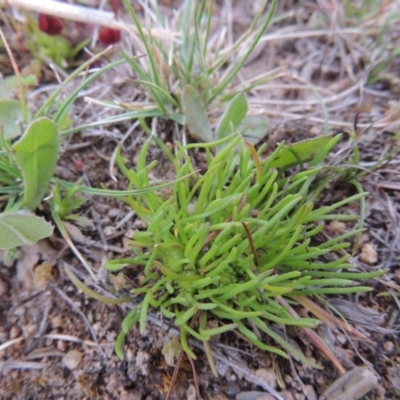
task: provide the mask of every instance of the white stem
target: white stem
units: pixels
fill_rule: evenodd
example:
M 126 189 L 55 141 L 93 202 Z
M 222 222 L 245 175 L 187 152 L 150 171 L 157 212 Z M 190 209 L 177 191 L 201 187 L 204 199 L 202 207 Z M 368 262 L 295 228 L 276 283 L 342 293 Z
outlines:
M 122 24 L 114 18 L 114 12 L 105 11 L 82 6 L 76 5 L 50 0 L 0 0 L 0 4 L 3 5 L 15 6 L 40 13 L 46 14 L 65 19 L 96 25 L 100 25 L 120 29 L 127 25 L 126 24 Z
M 83 6 L 70 4 L 52 0 L 0 0 L 0 5 L 5 5 L 19 7 L 24 9 L 57 17 L 68 20 L 90 24 L 104 26 L 130 32 L 137 33 L 136 27 L 132 24 L 128 24 L 122 21 L 116 19 L 113 12 L 101 10 Z M 171 33 L 161 29 L 152 29 L 152 36 L 165 37 L 166 34 L 171 35 Z M 175 32 L 171 36 L 179 36 Z M 144 28 L 144 32 L 147 33 L 147 32 Z

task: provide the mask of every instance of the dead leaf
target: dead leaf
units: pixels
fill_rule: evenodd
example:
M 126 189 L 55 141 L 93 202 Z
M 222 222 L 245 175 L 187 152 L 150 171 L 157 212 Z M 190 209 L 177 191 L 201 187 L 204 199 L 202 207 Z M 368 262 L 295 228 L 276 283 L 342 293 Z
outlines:
M 67 222 L 64 221 L 63 224 L 71 238 L 74 242 L 77 242 L 81 244 L 85 244 L 86 242 L 86 238 L 78 227 L 71 223 Z
M 16 266 L 16 270 L 17 272 L 16 277 L 19 283 L 25 288 L 29 290 L 34 288 L 34 268 L 38 263 L 40 259 L 40 252 L 37 244 L 35 245 L 25 245 L 21 247 L 22 254 L 21 258 L 17 261 Z
M 379 327 L 384 321 L 385 315 L 375 310 L 361 306 L 356 303 L 342 299 L 336 298 L 330 299 L 330 304 L 338 310 L 344 317 L 347 321 L 366 327 L 370 329 Z
M 370 243 L 367 243 L 362 246 L 362 248 L 360 256 L 360 260 L 364 263 L 371 265 L 376 263 L 378 259 L 377 251 L 375 249 Z
M 33 279 L 35 287 L 42 290 L 45 290 L 50 283 L 54 281 L 53 271 L 53 267 L 47 262 L 43 262 L 43 263 L 37 266 L 34 270 L 34 277 Z

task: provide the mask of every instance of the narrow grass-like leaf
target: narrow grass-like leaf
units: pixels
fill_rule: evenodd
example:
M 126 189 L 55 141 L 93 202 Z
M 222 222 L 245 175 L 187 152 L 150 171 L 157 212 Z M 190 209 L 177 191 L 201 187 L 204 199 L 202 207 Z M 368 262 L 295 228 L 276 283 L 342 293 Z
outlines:
M 35 120 L 40 117 L 44 116 L 48 113 L 58 97 L 68 83 L 72 81 L 79 76 L 79 74 L 86 70 L 97 60 L 101 58 L 111 50 L 111 47 L 109 47 L 104 50 L 100 52 L 84 63 L 72 73 L 68 75 L 68 76 L 61 86 L 60 84 L 59 86 L 46 101 L 39 109 L 36 113 L 34 119 Z M 120 59 L 116 65 L 123 63 Z
M 67 275 L 75 286 L 88 296 L 105 303 L 115 305 L 125 303 L 130 299 L 128 297 L 116 298 L 110 298 L 99 294 L 91 289 L 78 279 L 65 262 L 64 265 L 64 270 Z
M 243 67 L 255 48 L 262 36 L 265 32 L 269 25 L 271 21 L 277 4 L 277 0 L 272 0 L 269 10 L 264 22 L 260 28 L 254 39 L 253 39 L 244 56 L 236 63 L 231 70 L 215 89 L 212 95 L 208 100 L 209 103 L 213 102 L 223 91 L 232 81 L 237 75 Z
M 322 369 L 321 365 L 316 364 L 305 357 L 305 356 L 299 349 L 295 347 L 285 340 L 278 334 L 270 328 L 262 321 L 256 317 L 251 319 L 254 324 L 272 338 L 286 350 L 289 354 L 302 362 L 307 365 L 309 365 L 317 369 Z

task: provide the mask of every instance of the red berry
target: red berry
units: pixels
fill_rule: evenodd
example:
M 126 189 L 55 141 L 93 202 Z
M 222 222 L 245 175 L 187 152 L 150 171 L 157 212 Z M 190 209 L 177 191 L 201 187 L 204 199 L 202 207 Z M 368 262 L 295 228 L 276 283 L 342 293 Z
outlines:
M 38 19 L 39 28 L 41 31 L 50 35 L 56 35 L 60 34 L 63 28 L 63 24 L 59 18 L 44 14 L 39 14 Z
M 119 30 L 111 28 L 104 27 L 100 29 L 99 34 L 99 38 L 102 44 L 107 46 L 115 43 L 119 42 L 121 38 L 121 34 Z

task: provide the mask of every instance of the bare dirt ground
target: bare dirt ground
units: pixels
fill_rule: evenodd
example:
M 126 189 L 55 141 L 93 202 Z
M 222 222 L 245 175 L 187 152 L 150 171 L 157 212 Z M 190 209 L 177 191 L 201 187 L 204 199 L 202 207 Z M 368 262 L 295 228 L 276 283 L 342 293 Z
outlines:
M 365 233 L 354 257 L 365 270 L 385 269 L 387 274 L 366 284 L 374 289 L 370 293 L 328 299 L 348 321 L 368 338 L 361 340 L 326 326 L 318 327 L 318 332 L 348 372 L 359 366 L 369 366 L 380 379 L 365 399 L 400 399 L 400 324 L 399 320 L 400 246 L 400 158 L 394 150 L 399 142 L 400 116 L 400 59 L 396 52 L 400 43 L 400 4 L 396 1 L 385 1 L 376 6 L 367 7 L 364 2 L 326 1 L 287 1 L 279 2 L 274 24 L 270 27 L 240 77 L 245 83 L 258 74 L 268 72 L 273 79 L 249 93 L 250 113 L 268 115 L 269 123 L 264 140 L 271 147 L 280 140 L 295 141 L 327 132 L 343 132 L 345 146 L 352 131 L 357 135 L 360 153 L 360 167 L 365 169 L 386 158 L 379 167 L 360 179 L 364 189 L 370 193 L 367 199 Z M 70 227 L 70 234 L 79 251 L 97 274 L 98 282 L 93 281 L 58 233 L 35 246 L 21 248 L 21 258 L 10 266 L 0 260 L 0 399 L 114 399 L 147 400 L 165 399 L 175 370 L 162 353 L 163 345 L 174 328 L 153 313 L 144 336 L 135 327 L 126 339 L 126 359 L 120 362 L 112 346 L 130 305 L 114 306 L 107 305 L 83 295 L 66 276 L 63 265 L 67 264 L 81 280 L 100 293 L 116 292 L 118 285 L 108 282 L 104 268 L 105 261 L 130 255 L 129 236 L 142 225 L 124 203 L 96 196 L 87 196 L 88 200 L 79 212 L 92 222 L 86 227 Z M 190 342 L 198 357 L 194 364 L 196 375 L 188 359 L 183 359 L 170 399 L 196 399 L 196 382 L 204 399 L 227 399 L 250 400 L 275 398 L 264 390 L 273 387 L 283 399 L 317 399 L 340 376 L 331 363 L 296 331 L 288 331 L 289 338 L 310 358 L 322 366 L 323 370 L 316 370 L 292 360 L 284 360 L 250 346 L 242 337 L 232 333 L 221 336 L 212 346 L 219 374 L 218 378 L 213 377 L 199 342 Z M 57 176 L 73 182 L 80 178 L 95 188 L 103 184 L 111 188 L 125 189 L 126 183 L 110 160 L 116 145 L 123 140 L 123 154 L 133 166 L 139 149 L 145 138 L 137 127 L 126 134 L 133 124 L 125 122 L 77 133 L 64 142 Z M 124 101 L 144 95 L 137 86 L 128 83 L 133 74 L 125 67 L 121 67 L 100 79 L 89 93 L 90 97 Z M 217 24 L 230 18 L 233 37 L 249 25 L 257 10 L 258 2 L 218 2 L 215 13 Z M 81 96 L 73 109 L 77 124 L 98 118 L 102 111 L 88 107 Z M 164 180 L 174 178 L 167 163 L 155 147 L 150 156 L 160 159 L 157 175 Z M 173 143 L 175 132 L 167 125 L 158 128 L 162 141 Z M 349 195 L 346 188 L 332 187 L 324 201 Z M 168 13 L 181 2 L 161 1 Z M 30 98 L 39 103 L 43 94 L 32 93 Z M 126 49 L 131 45 L 124 37 L 122 47 Z M 367 386 L 360 374 L 355 379 Z M 117 183 L 110 176 L 110 168 L 117 178 Z M 45 207 L 40 213 L 49 218 Z M 339 396 L 328 399 L 347 399 Z

